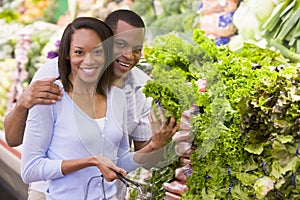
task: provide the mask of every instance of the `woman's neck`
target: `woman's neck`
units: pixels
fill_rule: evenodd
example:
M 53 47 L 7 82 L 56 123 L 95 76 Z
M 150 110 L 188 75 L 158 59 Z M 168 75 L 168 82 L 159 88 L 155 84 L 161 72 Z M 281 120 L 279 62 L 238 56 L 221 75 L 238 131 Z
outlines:
M 71 77 L 70 76 L 70 80 L 73 86 L 72 91 L 69 92 L 73 94 L 74 95 L 83 95 L 94 96 L 96 92 L 97 83 L 89 83 L 83 82 L 79 79 L 75 79 Z
M 83 84 L 79 81 L 77 81 L 74 85 L 74 81 L 71 81 L 73 86 L 72 90 L 68 93 L 71 98 L 76 105 L 79 106 L 82 111 L 86 113 L 89 117 L 94 118 L 100 118 L 105 117 L 106 113 L 106 97 L 103 95 L 97 93 L 96 90 L 96 84 L 91 84 L 83 83 Z

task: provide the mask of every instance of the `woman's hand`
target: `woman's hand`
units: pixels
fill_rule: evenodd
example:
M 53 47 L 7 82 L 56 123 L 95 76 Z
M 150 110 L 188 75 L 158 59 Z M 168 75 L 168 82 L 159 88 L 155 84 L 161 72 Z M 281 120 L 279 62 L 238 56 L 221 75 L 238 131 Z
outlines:
M 127 172 L 123 169 L 116 166 L 111 160 L 104 156 L 95 156 L 96 161 L 95 164 L 101 172 L 103 176 L 106 181 L 110 182 L 118 178 L 118 177 L 116 173 L 120 173 L 125 176 L 126 176 Z
M 120 173 L 125 176 L 127 174 L 125 170 L 116 166 L 111 160 L 106 157 L 102 156 L 92 156 L 90 157 L 77 159 L 71 160 L 63 160 L 62 165 L 62 171 L 63 175 L 66 175 L 77 171 L 88 167 L 95 166 L 100 170 L 103 176 L 106 181 L 110 182 L 118 178 L 117 174 L 115 173 Z

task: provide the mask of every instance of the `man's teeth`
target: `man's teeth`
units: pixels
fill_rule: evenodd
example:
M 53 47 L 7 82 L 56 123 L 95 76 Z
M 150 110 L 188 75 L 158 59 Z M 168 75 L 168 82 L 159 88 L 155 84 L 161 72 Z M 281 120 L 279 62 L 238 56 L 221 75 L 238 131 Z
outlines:
M 131 64 L 127 64 L 119 61 L 119 62 L 122 66 L 129 67 L 130 65 Z

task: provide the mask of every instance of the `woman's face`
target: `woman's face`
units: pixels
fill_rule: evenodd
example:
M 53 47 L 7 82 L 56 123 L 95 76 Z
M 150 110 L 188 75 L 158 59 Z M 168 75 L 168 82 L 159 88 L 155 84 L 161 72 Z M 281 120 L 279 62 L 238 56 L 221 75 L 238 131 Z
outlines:
M 69 57 L 71 66 L 71 70 L 70 79 L 73 84 L 75 83 L 96 84 L 100 78 L 99 76 L 104 69 L 105 58 L 104 55 L 104 51 L 101 40 L 98 35 L 94 30 L 90 29 L 86 29 L 82 28 L 82 29 L 75 30 L 74 34 L 73 34 L 71 39 Z

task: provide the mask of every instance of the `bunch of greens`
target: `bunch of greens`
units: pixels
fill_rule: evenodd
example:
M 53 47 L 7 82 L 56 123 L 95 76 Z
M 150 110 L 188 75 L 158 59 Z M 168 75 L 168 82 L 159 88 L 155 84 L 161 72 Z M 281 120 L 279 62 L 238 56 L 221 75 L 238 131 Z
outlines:
M 193 199 L 197 198 L 204 199 L 223 199 L 227 198 L 240 199 L 247 199 L 252 198 L 256 195 L 253 188 L 253 184 L 257 176 L 247 173 L 257 167 L 256 164 L 244 148 L 246 141 L 240 131 L 241 115 L 239 108 L 240 102 L 244 96 L 253 94 L 257 85 L 265 80 L 271 82 L 275 79 L 277 71 L 270 71 L 269 66 L 263 66 L 259 69 L 253 70 L 253 62 L 247 57 L 253 57 L 251 52 L 247 55 L 243 55 L 232 52 L 225 46 L 217 48 L 213 42 L 205 37 L 202 31 L 194 30 L 194 41 L 204 49 L 215 60 L 212 64 L 216 72 L 210 72 L 219 76 L 221 80 L 219 82 L 224 83 L 223 87 L 219 84 L 214 87 L 209 87 L 207 92 L 210 98 L 206 98 L 207 102 L 202 101 L 206 99 L 201 99 L 204 106 L 205 104 L 205 112 L 200 114 L 191 121 L 192 129 L 196 136 L 194 142 L 198 148 L 193 153 L 191 158 L 193 169 L 193 174 L 188 180 L 189 191 L 182 197 L 185 199 Z M 213 113 L 215 116 L 218 111 L 219 117 L 210 117 Z M 212 81 L 209 77 L 214 77 L 209 75 L 208 82 Z M 261 51 L 261 55 L 265 51 Z
M 237 27 L 239 35 L 235 41 L 231 42 L 232 48 L 236 48 L 235 43 L 240 44 L 236 41 L 244 41 L 254 43 L 266 47 L 271 47 L 280 51 L 282 55 L 292 62 L 296 63 L 300 61 L 300 21 L 300 0 L 263 0 L 265 1 L 257 0 L 246 0 L 241 2 L 235 13 L 233 21 L 234 25 Z
M 182 39 L 175 33 L 170 33 L 155 38 L 151 45 L 144 48 L 145 58 L 153 67 L 152 73 L 153 79 L 152 81 L 148 81 L 143 91 L 147 97 L 149 96 L 158 101 L 159 105 L 176 117 L 179 123 L 183 111 L 188 109 L 194 104 L 198 104 L 199 98 L 208 98 L 206 94 L 201 95 L 198 91 L 197 85 L 195 83 L 196 79 L 204 78 L 204 73 L 199 73 L 204 69 L 209 70 L 212 60 L 204 50 L 200 47 Z M 162 199 L 164 194 L 163 183 L 172 180 L 174 177 L 174 171 L 178 164 L 176 160 L 167 165 L 160 168 L 154 169 L 150 180 L 153 185 L 152 192 L 155 199 Z M 170 153 L 166 152 L 165 155 L 170 156 Z M 188 83 L 192 85 L 191 87 Z
M 260 98 L 257 87 L 261 85 L 267 85 L 271 88 L 275 83 L 279 85 L 271 89 L 288 87 L 288 82 L 277 83 L 281 74 L 292 74 L 287 70 L 283 70 L 278 73 L 279 66 L 288 67 L 285 59 L 278 53 L 251 45 L 245 45 L 240 52 L 232 52 L 225 46 L 217 47 L 213 41 L 207 38 L 201 30 L 195 28 L 193 40 L 195 44 L 188 43 L 172 34 L 160 37 L 153 43 L 152 47 L 146 47 L 145 54 L 147 61 L 153 64 L 153 81 L 151 81 L 151 87 L 170 84 L 173 88 L 183 87 L 185 82 L 193 83 L 200 78 L 205 78 L 208 82 L 206 92 L 202 93 L 196 92 L 193 84 L 197 105 L 203 107 L 203 112 L 191 119 L 191 134 L 195 135 L 194 142 L 197 148 L 190 157 L 192 163 L 193 175 L 187 179 L 189 190 L 183 195 L 181 199 L 252 199 L 257 198 L 261 199 L 267 196 L 270 199 L 283 198 L 278 191 L 273 188 L 274 177 L 278 183 L 287 184 L 291 177 L 299 178 L 295 175 L 298 164 L 292 159 L 291 164 L 280 167 L 279 163 L 286 163 L 282 160 L 274 163 L 272 171 L 275 175 L 271 177 L 266 175 L 271 165 L 270 161 L 272 156 L 279 157 L 279 152 L 299 152 L 297 147 L 287 146 L 285 151 L 280 145 L 274 155 L 267 150 L 271 146 L 264 143 L 268 129 L 274 136 L 274 130 L 269 128 L 279 124 L 289 130 L 296 130 L 298 123 L 287 127 L 288 123 L 277 120 L 275 124 L 267 125 L 268 121 L 274 120 L 274 116 L 268 120 L 263 120 L 255 115 L 251 114 L 256 105 L 247 111 L 247 102 L 251 99 Z M 163 182 L 164 171 L 174 170 L 177 165 L 171 165 L 159 170 L 152 178 L 160 189 Z M 288 105 L 295 110 L 289 110 L 288 115 L 297 116 L 297 108 L 289 100 Z M 297 100 L 298 94 L 295 86 L 286 94 Z M 244 124 L 246 112 L 256 124 Z M 280 141 L 285 144 L 291 142 L 291 136 L 281 136 Z M 186 92 L 182 93 L 180 88 L 173 94 L 188 96 Z M 252 134 L 260 124 L 263 132 Z M 288 188 L 287 195 L 293 192 L 298 195 L 298 191 Z M 261 142 L 250 144 L 254 139 L 260 139 Z M 278 142 L 274 142 L 271 147 L 277 149 Z M 169 99 L 174 96 L 166 92 L 165 94 L 170 96 L 164 99 Z M 265 112 L 260 112 L 261 117 L 269 114 Z M 261 154 L 262 148 L 269 154 Z M 154 192 L 161 197 L 163 192 Z M 177 81 L 178 77 L 182 77 L 181 82 Z M 246 131 L 251 128 L 250 134 Z M 288 187 L 282 187 L 282 191 Z M 291 78 L 292 83 L 296 81 Z M 271 98 L 263 97 L 268 100 Z M 286 177 L 290 178 L 283 181 Z
M 300 196 L 300 188 L 297 184 L 300 179 L 298 174 L 300 163 L 299 156 L 300 139 L 299 135 L 300 131 L 300 117 L 299 113 L 300 107 L 300 75 L 299 66 L 285 66 L 280 72 L 274 84 L 267 83 L 263 83 L 258 87 L 253 96 L 247 96 L 243 101 L 246 103 L 241 104 L 241 111 L 243 119 L 242 124 L 242 129 L 246 139 L 246 144 L 245 149 L 255 158 L 256 162 L 260 166 L 260 170 L 256 170 L 256 173 L 268 178 L 274 186 L 274 190 L 266 194 L 267 199 L 273 197 L 275 192 L 278 197 L 277 199 L 298 199 Z M 254 188 L 257 190 L 260 188 Z
M 145 20 L 147 27 L 154 27 L 172 30 L 192 34 L 194 28 L 198 27 L 198 18 L 197 9 L 199 5 L 199 1 L 195 0 L 182 1 L 174 0 L 161 0 L 159 1 L 135 1 L 131 7 L 131 9 L 138 13 Z
M 249 59 L 252 63 L 257 64 L 253 66 L 255 67 L 254 68 L 258 66 L 258 67 L 263 66 L 278 66 L 282 64 L 286 64 L 288 61 L 287 59 L 283 57 L 281 53 L 273 51 L 267 48 L 262 48 L 255 45 L 251 43 L 244 43 L 243 48 L 240 49 L 236 51 L 236 53 L 243 57 L 245 57 Z
M 192 105 L 197 103 L 197 91 L 196 86 L 192 87 L 187 84 L 189 82 L 195 82 L 201 75 L 192 73 L 189 69 L 192 68 L 198 68 L 211 62 L 211 58 L 207 55 L 203 49 L 183 40 L 174 33 L 169 33 L 169 34 L 157 37 L 154 40 L 151 47 L 147 46 L 144 49 L 145 57 L 148 62 L 153 65 L 152 75 L 153 77 L 153 81 L 149 81 L 146 85 L 143 91 L 147 97 L 151 97 L 179 121 L 181 117 L 181 113 L 185 110 L 189 109 Z

